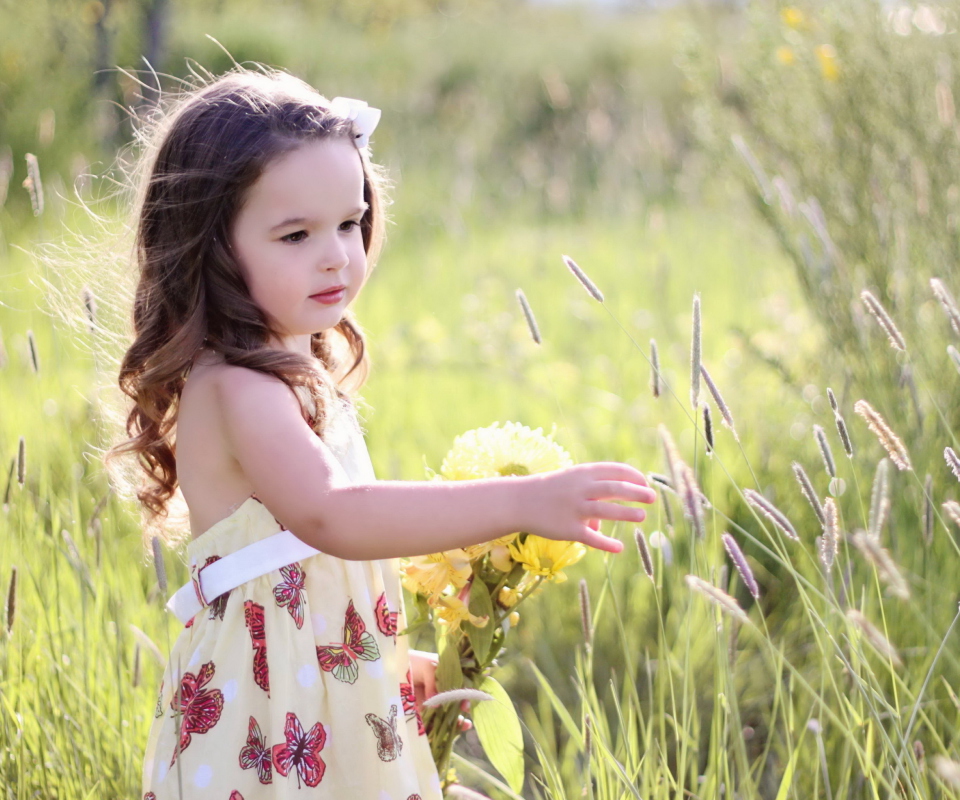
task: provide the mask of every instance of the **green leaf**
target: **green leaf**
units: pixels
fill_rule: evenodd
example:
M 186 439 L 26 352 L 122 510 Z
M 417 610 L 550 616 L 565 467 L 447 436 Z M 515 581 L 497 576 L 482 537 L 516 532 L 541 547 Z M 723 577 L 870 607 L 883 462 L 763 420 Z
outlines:
M 437 688 L 440 692 L 463 688 L 463 675 L 461 669 L 459 647 L 456 640 L 447 635 L 440 637 L 438 644 L 439 658 L 436 674 Z
M 503 687 L 494 679 L 488 676 L 478 688 L 492 695 L 495 699 L 477 703 L 472 708 L 471 714 L 476 731 L 487 758 L 500 773 L 514 792 L 520 793 L 524 782 L 524 765 L 522 729 L 515 707 Z
M 493 615 L 494 611 L 489 589 L 483 581 L 475 578 L 471 585 L 468 606 L 470 612 L 477 616 L 487 616 L 488 620 L 485 626 L 479 627 L 469 622 L 464 622 L 463 627 L 470 641 L 479 664 L 486 664 L 489 656 L 494 633 Z

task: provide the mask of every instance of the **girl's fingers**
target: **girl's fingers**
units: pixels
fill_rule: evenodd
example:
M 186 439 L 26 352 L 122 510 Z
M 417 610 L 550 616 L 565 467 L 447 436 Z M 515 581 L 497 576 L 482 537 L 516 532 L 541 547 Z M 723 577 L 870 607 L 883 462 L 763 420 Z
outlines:
M 616 499 L 634 502 L 651 503 L 655 502 L 657 498 L 654 490 L 644 486 L 639 486 L 633 482 L 605 480 L 597 482 L 593 490 L 591 499 L 601 500 L 606 499 Z
M 609 552 L 616 553 L 622 552 L 623 544 L 620 540 L 600 534 L 589 527 L 584 527 L 580 540 L 585 545 Z
M 595 462 L 589 465 L 594 469 L 595 474 L 594 477 L 599 480 L 606 480 L 623 481 L 644 486 L 649 486 L 648 482 L 645 476 L 637 469 L 627 464 L 620 462 Z
M 646 519 L 646 512 L 641 509 L 609 502 L 594 500 L 587 502 L 585 513 L 589 518 L 595 518 L 638 523 Z
M 586 521 L 588 526 L 595 531 L 599 530 L 601 522 L 599 519 L 590 519 Z

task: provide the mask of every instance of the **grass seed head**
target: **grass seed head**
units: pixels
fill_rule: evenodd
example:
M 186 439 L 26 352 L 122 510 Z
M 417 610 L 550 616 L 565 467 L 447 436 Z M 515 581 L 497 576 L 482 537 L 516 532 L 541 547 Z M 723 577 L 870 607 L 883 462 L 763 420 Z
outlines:
M 541 344 L 541 339 L 539 330 L 531 308 L 522 290 L 517 288 L 516 294 L 529 329 L 530 334 L 533 340 L 537 345 Z
M 786 516 L 764 496 L 758 492 L 752 489 L 744 489 L 744 496 L 750 504 L 759 510 L 766 516 L 789 538 L 795 541 L 799 542 L 800 538 L 792 524 Z
M 890 593 L 904 600 L 909 599 L 910 595 L 908 586 L 899 569 L 887 550 L 881 547 L 878 540 L 872 535 L 865 531 L 856 531 L 852 538 L 853 543 L 862 554 L 866 560 L 874 566 L 880 578 L 888 587 Z
M 945 460 L 951 471 L 958 480 L 960 480 L 960 459 L 951 447 L 947 446 L 944 451 Z
M 712 420 L 709 405 L 705 402 L 701 404 L 704 429 L 704 434 L 706 445 L 706 455 L 712 455 L 714 447 L 714 440 Z
M 26 153 L 25 155 L 27 166 L 27 177 L 23 182 L 22 186 L 27 189 L 30 196 L 32 208 L 34 216 L 39 216 L 44 211 L 44 196 L 43 187 L 40 175 L 38 161 L 35 155 L 31 153 Z
M 15 455 L 11 460 L 10 466 L 8 470 L 8 474 L 3 499 L 3 505 L 5 509 L 8 507 L 13 479 L 14 474 L 18 460 Z
M 697 485 L 695 474 L 691 468 L 684 464 L 682 475 L 682 497 L 685 516 L 691 520 L 697 539 L 702 541 L 705 537 L 705 522 L 703 510 L 704 506 L 704 498 Z
M 826 391 L 831 408 L 835 413 L 839 413 L 839 406 L 837 400 L 833 391 L 830 387 L 827 387 Z
M 830 574 L 838 552 L 840 538 L 839 529 L 839 515 L 835 500 L 828 497 L 824 504 L 824 516 L 823 533 L 818 543 L 819 556 L 826 573 Z
M 697 292 L 693 298 L 693 310 L 691 352 L 691 405 L 694 410 L 698 407 L 699 397 L 701 366 L 701 319 L 700 296 Z
M 581 619 L 582 628 L 584 639 L 587 649 L 591 648 L 592 644 L 592 618 L 590 600 L 588 586 L 586 579 L 581 578 L 579 586 L 579 592 Z
M 755 599 L 759 599 L 760 594 L 759 587 L 750 567 L 742 551 L 733 536 L 725 532 L 722 536 L 722 541 L 726 550 L 745 585 L 750 593 Z
M 861 292 L 861 297 L 870 312 L 887 334 L 894 349 L 901 351 L 906 351 L 906 346 L 905 339 L 886 310 L 876 297 L 870 291 L 865 290 Z
M 819 499 L 809 477 L 802 466 L 799 462 L 793 462 L 792 467 L 794 474 L 804 496 L 813 509 L 821 525 L 825 524 L 824 508 Z
M 684 577 L 687 585 L 694 591 L 700 594 L 712 603 L 718 606 L 725 612 L 744 624 L 752 624 L 748 616 L 735 599 L 720 589 L 695 575 L 689 574 Z
M 733 435 L 735 440 L 739 441 L 732 416 L 717 386 L 705 366 L 701 364 L 701 373 L 712 397 L 721 415 L 722 421 L 726 425 Z
M 573 259 L 566 255 L 562 255 L 562 259 L 566 265 L 577 278 L 590 295 L 600 303 L 604 303 L 604 295 Z
M 837 429 L 843 448 L 848 458 L 853 458 L 853 449 L 852 442 L 844 418 L 839 412 L 835 412 L 834 416 Z
M 960 528 L 960 503 L 953 500 L 948 500 L 943 503 L 941 507 L 949 518 Z
M 11 569 L 11 575 L 8 590 L 6 608 L 6 629 L 9 634 L 11 632 L 14 621 L 16 609 L 16 597 L 17 569 L 15 565 Z
M 865 400 L 861 399 L 854 404 L 854 411 L 865 419 L 869 428 L 873 432 L 892 460 L 901 471 L 913 469 L 907 450 L 899 438 L 895 435 L 881 415 Z
M 646 538 L 640 527 L 635 527 L 635 538 L 642 565 L 645 573 L 652 581 L 654 578 L 654 569 L 651 555 Z
M 661 387 L 659 357 L 657 345 L 655 339 L 651 338 L 650 343 L 651 383 L 650 384 L 651 390 L 654 398 L 659 398 L 661 393 Z
M 836 468 L 831 449 L 824 430 L 822 426 L 814 424 L 813 429 L 814 435 L 822 457 L 827 474 L 832 478 L 837 478 Z
M 34 373 L 35 374 L 39 374 L 39 365 L 38 350 L 34 334 L 32 330 L 27 330 L 27 337 L 29 349 L 31 367 Z
M 25 478 L 25 438 L 20 435 L 18 445 L 17 468 L 17 480 L 20 487 L 24 486 Z
M 930 285 L 935 296 L 943 308 L 955 333 L 960 336 L 960 312 L 952 296 L 943 283 L 939 278 L 930 278 Z
M 877 466 L 872 487 L 868 528 L 872 536 L 879 539 L 890 509 L 889 485 L 889 460 L 883 457 Z
M 849 608 L 846 613 L 847 617 L 859 628 L 873 648 L 882 656 L 889 659 L 897 666 L 903 666 L 896 650 L 886 637 L 857 609 Z

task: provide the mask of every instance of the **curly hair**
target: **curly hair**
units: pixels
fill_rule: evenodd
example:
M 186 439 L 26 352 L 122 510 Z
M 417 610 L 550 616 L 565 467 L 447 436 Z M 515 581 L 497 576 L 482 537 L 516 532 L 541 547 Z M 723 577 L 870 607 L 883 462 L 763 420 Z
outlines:
M 331 112 L 327 99 L 303 81 L 287 73 L 261 67 L 260 73 L 239 66 L 208 83 L 184 92 L 156 114 L 139 135 L 146 145 L 138 168 L 134 253 L 138 276 L 132 307 L 133 340 L 120 361 L 118 381 L 121 392 L 133 401 L 125 420 L 126 439 L 110 447 L 102 457 L 107 468 L 120 456 L 133 454 L 144 472 L 135 493 L 145 512 L 144 532 L 171 541 L 168 506 L 177 489 L 176 434 L 179 398 L 189 372 L 202 347 L 219 353 L 224 362 L 275 376 L 295 391 L 305 420 L 318 435 L 324 435 L 331 402 L 342 402 L 363 385 L 369 368 L 363 333 L 349 310 L 334 328 L 311 335 L 312 358 L 267 345 L 275 333 L 268 318 L 252 300 L 231 247 L 229 232 L 247 192 L 273 160 L 313 140 L 354 137 L 354 123 Z M 359 223 L 369 269 L 375 265 L 385 234 L 386 179 L 364 148 L 358 150 L 363 168 L 363 196 L 369 207 Z

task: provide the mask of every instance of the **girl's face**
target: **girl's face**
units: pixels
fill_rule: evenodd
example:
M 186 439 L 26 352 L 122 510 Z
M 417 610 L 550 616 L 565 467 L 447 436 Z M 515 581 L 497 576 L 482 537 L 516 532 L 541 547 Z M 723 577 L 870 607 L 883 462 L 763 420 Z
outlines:
M 235 218 L 231 232 L 232 245 L 252 299 L 282 333 L 282 340 L 273 344 L 310 355 L 310 335 L 339 324 L 344 310 L 360 292 L 366 276 L 366 257 L 359 223 L 368 205 L 363 200 L 363 172 L 359 152 L 349 139 L 329 139 L 305 144 L 271 162 L 248 191 L 245 202 Z M 338 294 L 315 297 L 337 287 L 344 287 Z

